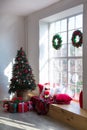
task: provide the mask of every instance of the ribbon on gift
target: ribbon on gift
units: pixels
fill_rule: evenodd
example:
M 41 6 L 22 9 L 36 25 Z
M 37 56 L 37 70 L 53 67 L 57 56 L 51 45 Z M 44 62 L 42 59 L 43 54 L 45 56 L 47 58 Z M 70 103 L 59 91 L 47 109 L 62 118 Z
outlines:
M 14 108 L 14 112 L 17 112 L 17 103 L 15 103 L 13 104 Z
M 24 104 L 26 103 L 22 102 L 22 112 L 24 112 Z
M 33 101 L 29 101 L 29 110 L 32 110 L 33 109 L 32 102 Z

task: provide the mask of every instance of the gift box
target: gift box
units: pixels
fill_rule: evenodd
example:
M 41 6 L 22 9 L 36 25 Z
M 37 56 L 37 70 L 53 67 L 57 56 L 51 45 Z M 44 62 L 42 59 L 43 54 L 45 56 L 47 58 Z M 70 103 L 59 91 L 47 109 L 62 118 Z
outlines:
M 9 108 L 9 107 L 8 103 L 5 103 L 3 107 L 4 108 L 4 112 L 8 112 Z
M 38 114 L 42 114 L 43 115 L 48 113 L 49 109 L 49 104 L 52 103 L 48 100 L 43 98 L 41 98 L 37 96 L 33 96 L 31 99 L 31 100 L 33 103 L 33 108 Z
M 29 101 L 27 102 L 28 106 L 28 111 L 34 110 L 33 109 L 33 105 L 32 101 Z
M 13 101 L 7 100 L 3 100 L 3 104 L 4 112 L 8 112 L 9 110 L 9 103 Z
M 24 101 L 23 100 L 23 98 L 21 97 L 13 97 L 11 101 L 17 103 Z
M 5 104 L 7 104 L 11 101 L 7 100 L 3 100 L 3 109 L 5 106 Z
M 23 102 L 22 102 L 18 104 L 18 112 L 22 113 L 23 112 L 27 112 L 28 111 L 28 107 L 27 103 Z
M 14 113 L 18 112 L 17 111 L 18 104 L 17 103 L 9 102 L 9 112 Z

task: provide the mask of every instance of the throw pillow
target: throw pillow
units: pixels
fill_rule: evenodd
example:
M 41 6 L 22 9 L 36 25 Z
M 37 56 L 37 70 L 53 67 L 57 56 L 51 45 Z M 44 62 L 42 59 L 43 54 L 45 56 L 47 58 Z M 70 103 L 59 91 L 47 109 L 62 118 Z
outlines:
M 73 99 L 67 94 L 58 94 L 54 95 L 54 101 L 59 104 L 70 104 L 70 101 Z

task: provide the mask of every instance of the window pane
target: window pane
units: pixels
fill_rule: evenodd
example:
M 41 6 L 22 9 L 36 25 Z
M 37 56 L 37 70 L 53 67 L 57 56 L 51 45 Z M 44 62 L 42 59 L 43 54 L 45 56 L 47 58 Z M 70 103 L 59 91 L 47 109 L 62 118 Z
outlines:
M 71 79 L 72 75 L 71 73 L 68 73 L 68 85 L 71 84 L 72 84 L 72 83 Z
M 70 19 L 69 17 L 69 30 L 71 30 L 75 28 L 75 17 L 71 17 Z
M 76 66 L 75 70 L 77 71 L 75 72 L 81 72 L 81 74 L 83 70 L 82 67 L 83 69 L 82 64 L 82 59 L 77 59 L 75 62 Z
M 73 32 L 75 31 L 73 30 L 71 31 L 69 31 L 68 34 L 68 43 L 69 43 L 73 42 L 71 41 Z
M 55 71 L 53 73 L 53 83 L 59 83 L 60 85 L 61 79 L 61 73 L 59 73 Z M 54 79 L 54 77 L 55 77 L 55 78 Z
M 62 44 L 67 43 L 67 32 L 64 32 L 60 34 L 62 39 Z
M 61 32 L 64 31 L 68 30 L 67 29 L 67 19 L 65 19 L 61 21 Z
M 62 77 L 62 84 L 65 86 L 63 87 L 67 87 L 67 72 L 63 72 L 62 75 L 61 79 Z
M 77 85 L 82 86 L 82 73 L 80 72 L 78 73 L 76 74 L 78 74 L 78 78 Z
M 80 73 L 71 72 L 67 74 L 69 75 L 68 78 L 68 83 L 72 85 L 76 85 L 74 86 L 80 85 L 81 87 L 82 83 L 82 78 L 81 73 Z
M 68 67 L 69 71 L 70 72 L 72 73 L 73 72 L 78 72 L 82 73 L 83 72 L 82 59 L 70 59 L 68 63 L 68 64 L 69 69 Z
M 59 21 L 57 22 L 56 23 L 56 33 L 60 32 L 60 21 Z
M 81 47 L 77 48 L 72 45 L 72 35 L 75 30 L 79 29 L 80 31 L 84 30 L 82 29 L 83 25 L 83 20 L 82 22 L 83 17 L 82 14 L 80 14 L 72 17 L 68 17 L 65 19 L 54 22 L 51 25 L 50 23 L 49 40 L 49 49 L 48 51 L 49 59 L 48 63 L 49 61 L 49 81 L 51 82 L 60 84 L 61 89 L 64 88 L 66 88 L 62 90 L 66 90 L 65 89 L 70 91 L 71 94 L 72 92 L 72 97 L 78 99 L 80 91 L 82 90 L 83 82 L 83 67 L 82 58 L 83 52 L 82 54 L 83 48 L 83 44 Z M 61 36 L 62 40 L 62 46 L 61 48 L 57 50 L 53 48 L 52 43 L 53 34 L 54 36 L 57 33 Z
M 52 54 L 50 54 L 50 58 L 55 57 L 55 58 L 58 57 L 56 58 L 61 57 L 66 57 L 67 55 L 67 44 L 63 44 L 61 48 L 57 50 L 56 51 L 53 47 L 53 50 L 49 52 Z M 66 51 L 65 52 L 65 50 L 66 50 Z
M 69 84 L 68 86 L 70 90 L 70 92 L 72 96 L 73 99 L 75 95 L 75 85 Z
M 60 60 L 58 59 L 54 59 L 53 62 L 53 66 L 54 70 L 56 70 L 58 72 L 62 71 L 66 71 L 67 69 L 67 60 L 65 59 Z
M 68 56 L 75 56 L 75 47 L 73 46 L 71 45 L 73 44 L 68 44 Z
M 52 57 L 61 57 L 61 50 L 57 50 L 53 49 L 53 53 Z
M 61 56 L 66 57 L 67 55 L 67 44 L 63 44 L 65 45 L 62 45 L 61 50 Z
M 62 61 L 58 59 L 54 59 L 53 62 L 53 71 L 54 69 L 57 73 L 58 72 L 62 70 L 61 62 Z
M 80 48 L 75 48 L 75 56 L 82 56 L 82 47 L 78 47 Z
M 69 72 L 75 72 L 75 59 L 70 59 L 68 62 L 68 68 Z
M 64 59 L 62 60 L 61 61 L 61 66 L 62 70 L 60 71 L 66 72 L 67 70 L 67 61 L 68 60 Z
M 51 78 L 54 78 L 51 80 L 55 83 L 60 83 L 61 85 L 62 81 L 66 80 L 67 83 L 67 60 L 65 59 L 61 60 L 57 59 L 52 59 L 54 60 L 51 60 L 50 64 L 51 70 L 52 74 L 51 72 L 52 76 Z M 53 72 L 52 73 L 52 71 L 53 71 Z M 63 78 L 64 78 L 64 79 L 63 80 Z
M 82 18 L 83 20 L 82 15 L 83 14 L 76 16 L 76 28 L 81 28 L 83 24 L 83 22 Z

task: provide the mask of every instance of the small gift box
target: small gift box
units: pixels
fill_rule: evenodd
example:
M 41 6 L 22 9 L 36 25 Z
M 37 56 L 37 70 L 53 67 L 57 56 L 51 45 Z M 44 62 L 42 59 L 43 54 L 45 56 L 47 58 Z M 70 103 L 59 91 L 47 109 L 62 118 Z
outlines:
M 17 108 L 18 104 L 16 103 L 10 102 L 9 105 L 9 112 L 14 113 L 18 112 L 17 111 Z
M 13 102 L 18 103 L 23 101 L 23 98 L 21 97 L 13 97 L 12 100 Z
M 3 105 L 5 106 L 2 108 L 4 108 L 4 112 L 8 112 L 9 108 L 9 107 L 8 103 Z
M 7 100 L 3 100 L 3 104 L 4 112 L 8 112 L 9 110 L 9 103 L 13 101 Z
M 27 103 L 23 102 L 22 102 L 18 104 L 18 112 L 22 113 L 23 112 L 27 112 L 28 111 L 28 107 Z
M 3 100 L 3 107 L 4 109 L 5 105 L 8 105 L 10 101 L 8 100 Z

